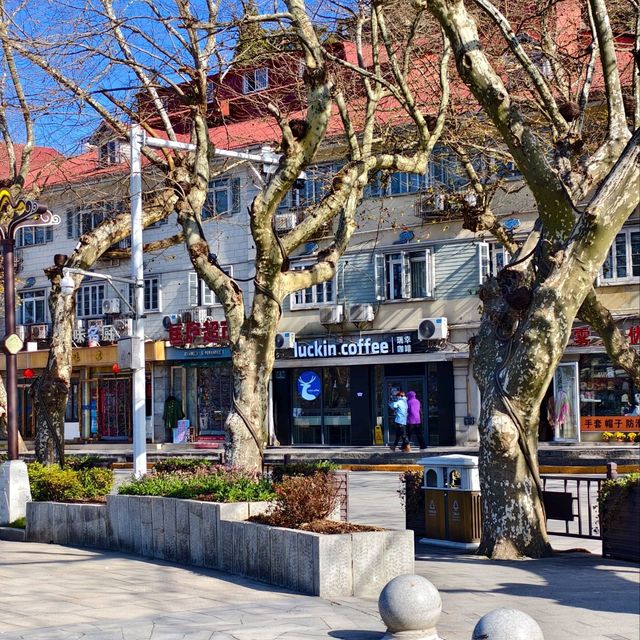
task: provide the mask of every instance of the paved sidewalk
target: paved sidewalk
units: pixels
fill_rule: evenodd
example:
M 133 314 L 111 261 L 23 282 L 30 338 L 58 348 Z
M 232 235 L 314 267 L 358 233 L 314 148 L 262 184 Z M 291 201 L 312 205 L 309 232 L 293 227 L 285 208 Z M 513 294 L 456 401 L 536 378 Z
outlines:
M 380 640 L 384 630 L 377 611 L 377 601 L 352 598 L 331 601 L 301 595 L 211 570 L 189 568 L 117 553 L 38 544 L 0 541 L 0 639 L 15 640 L 312 640 L 324 637 L 345 640 Z M 442 593 L 443 612 L 438 628 L 442 640 L 469 640 L 478 618 L 496 607 L 517 607 L 537 619 L 545 634 L 545 640 L 639 640 L 640 566 L 629 563 L 604 560 L 595 553 L 568 553 L 538 561 L 494 562 L 468 555 L 456 555 L 419 544 L 415 571 L 431 580 Z M 351 520 L 396 527 L 402 525 L 402 511 L 397 492 L 397 474 L 365 473 L 351 476 Z M 559 539 L 566 547 L 586 546 L 582 541 Z

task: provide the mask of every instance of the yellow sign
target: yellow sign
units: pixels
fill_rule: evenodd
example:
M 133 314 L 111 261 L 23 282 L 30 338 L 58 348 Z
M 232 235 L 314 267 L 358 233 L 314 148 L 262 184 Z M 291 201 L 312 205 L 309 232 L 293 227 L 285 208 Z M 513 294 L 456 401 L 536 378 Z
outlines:
M 382 431 L 382 427 L 379 423 L 375 425 L 374 434 L 374 440 L 376 445 L 383 445 L 384 443 L 383 435 Z

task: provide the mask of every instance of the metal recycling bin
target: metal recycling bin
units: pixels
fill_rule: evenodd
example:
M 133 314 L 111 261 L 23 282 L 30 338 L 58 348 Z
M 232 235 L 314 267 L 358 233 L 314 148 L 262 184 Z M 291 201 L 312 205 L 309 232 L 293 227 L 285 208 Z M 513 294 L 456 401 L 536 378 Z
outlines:
M 447 455 L 423 458 L 417 462 L 423 466 L 423 486 L 425 505 L 425 522 L 426 540 L 449 542 L 454 546 L 465 546 L 471 549 L 479 543 L 481 532 L 481 514 L 480 489 L 477 457 L 464 455 Z

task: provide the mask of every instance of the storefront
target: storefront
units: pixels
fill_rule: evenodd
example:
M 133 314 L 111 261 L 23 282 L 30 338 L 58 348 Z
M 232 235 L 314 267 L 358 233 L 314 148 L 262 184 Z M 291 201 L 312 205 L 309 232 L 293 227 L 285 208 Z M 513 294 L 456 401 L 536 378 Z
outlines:
M 627 433 L 640 433 L 640 389 L 636 387 L 630 375 L 608 357 L 601 340 L 588 326 L 581 325 L 574 328 L 563 360 L 559 365 L 544 402 L 541 422 L 549 426 L 545 435 L 541 429 L 541 439 L 562 442 L 594 441 L 622 439 L 628 438 Z M 618 323 L 621 332 L 626 335 L 633 348 L 640 348 L 640 322 L 637 318 Z
M 281 445 L 383 445 L 393 439 L 393 416 L 389 404 L 398 390 L 415 391 L 422 404 L 423 435 L 430 446 L 455 444 L 453 367 L 447 353 L 418 340 L 417 331 L 391 334 L 364 334 L 298 339 L 292 349 L 277 349 L 273 380 L 275 434 Z
M 117 344 L 99 344 L 95 347 L 74 347 L 72 358 L 73 368 L 65 418 L 65 441 L 98 439 L 108 441 L 130 441 L 132 436 L 132 399 L 131 372 L 119 370 Z M 32 351 L 22 351 L 18 355 L 18 425 L 23 438 L 30 439 L 34 437 L 36 427 L 33 394 L 33 384 L 46 368 L 49 350 Z M 146 405 L 147 439 L 153 440 L 153 380 L 156 363 L 164 359 L 164 344 L 160 342 L 150 342 L 145 345 L 146 365 Z
M 224 441 L 224 424 L 232 405 L 233 391 L 233 380 L 230 349 L 226 347 L 202 347 L 190 348 L 168 347 L 166 351 L 167 364 L 170 368 L 170 382 L 167 399 L 178 405 L 181 414 L 188 418 L 192 436 L 202 439 Z M 176 415 L 165 413 L 165 422 L 166 438 L 171 439 L 171 430 L 175 425 Z

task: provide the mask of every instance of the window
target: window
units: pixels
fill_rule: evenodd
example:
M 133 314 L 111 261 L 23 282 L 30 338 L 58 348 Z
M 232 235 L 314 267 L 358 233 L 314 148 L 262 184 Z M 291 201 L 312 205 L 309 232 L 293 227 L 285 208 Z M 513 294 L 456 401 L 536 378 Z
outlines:
M 144 309 L 145 312 L 155 312 L 160 311 L 160 279 L 157 277 L 152 277 L 148 278 L 144 278 L 144 295 L 143 293 Z M 133 308 L 135 308 L 134 292 L 134 285 L 128 285 L 128 299 L 129 305 Z
M 640 278 L 640 230 L 624 230 L 618 233 L 613 244 L 610 248 L 601 270 L 599 278 L 599 285 L 635 282 Z
M 211 306 L 220 304 L 213 291 L 208 286 L 205 281 L 200 278 L 195 271 L 188 274 L 189 288 L 189 298 L 188 303 L 190 307 Z M 233 278 L 233 266 L 221 266 L 222 271 Z
M 117 163 L 119 159 L 118 156 L 119 145 L 117 140 L 111 140 L 98 147 L 98 159 L 101 164 L 108 165 Z
M 420 192 L 428 187 L 430 182 L 428 174 L 416 174 L 405 172 L 394 172 L 384 181 L 380 173 L 374 175 L 365 189 L 364 193 L 364 197 L 379 197 L 393 195 L 402 195 Z
M 314 307 L 324 304 L 330 304 L 335 302 L 335 293 L 334 280 L 332 280 L 317 284 L 305 289 L 294 292 L 290 297 L 290 305 L 291 309 L 296 309 Z M 300 264 L 292 267 L 293 269 L 302 270 L 311 265 Z
M 300 180 L 299 184 L 293 187 L 284 197 L 279 206 L 280 210 L 292 208 L 297 208 L 309 206 L 320 201 L 325 196 L 329 189 L 335 173 L 340 169 L 340 165 L 335 163 L 325 165 L 315 166 L 307 168 L 305 172 L 306 176 L 304 180 Z
M 25 291 L 18 293 L 18 306 L 19 304 L 18 314 L 19 324 L 26 324 L 47 323 L 47 293 L 45 289 Z
M 510 255 L 501 244 L 482 242 L 478 244 L 479 270 L 479 283 L 482 284 L 486 281 L 488 277 L 497 277 L 498 273 L 510 262 Z
M 105 298 L 105 284 L 88 284 L 79 288 L 76 295 L 76 315 L 78 318 L 89 317 L 94 317 L 103 315 L 102 310 L 102 304 Z
M 71 209 L 67 210 L 67 239 L 76 238 L 95 229 L 104 220 L 113 217 L 123 211 L 124 206 L 123 202 L 98 202 L 86 206 L 80 209 Z
M 160 289 L 159 282 L 159 278 L 154 277 L 152 278 L 144 278 L 144 311 L 160 311 L 160 297 L 159 293 Z
M 205 220 L 220 215 L 226 215 L 240 212 L 240 178 L 229 179 L 225 178 L 223 179 L 216 179 L 210 182 L 207 197 L 202 212 L 202 219 Z
M 45 244 L 53 241 L 53 227 L 48 227 L 30 226 L 21 228 L 17 231 L 16 238 L 16 247 L 21 247 Z
M 434 286 L 434 273 L 433 254 L 431 248 L 426 250 L 394 252 L 376 255 L 376 274 L 377 294 L 379 299 L 391 300 L 421 298 L 428 298 L 433 296 Z
M 250 71 L 243 76 L 243 93 L 246 94 L 256 92 L 268 88 L 268 68 L 261 68 Z

